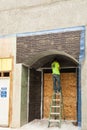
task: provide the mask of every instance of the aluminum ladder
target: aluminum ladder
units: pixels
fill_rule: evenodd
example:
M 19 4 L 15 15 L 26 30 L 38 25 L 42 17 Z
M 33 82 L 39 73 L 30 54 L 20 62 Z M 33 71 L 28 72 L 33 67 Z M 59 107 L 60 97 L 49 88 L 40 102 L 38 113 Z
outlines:
M 61 126 L 62 112 L 63 103 L 62 96 L 62 92 L 57 92 L 59 93 L 54 93 L 52 97 L 52 99 L 50 107 L 50 111 L 48 123 L 48 126 L 49 128 L 51 123 L 55 123 L 58 124 L 59 129 Z

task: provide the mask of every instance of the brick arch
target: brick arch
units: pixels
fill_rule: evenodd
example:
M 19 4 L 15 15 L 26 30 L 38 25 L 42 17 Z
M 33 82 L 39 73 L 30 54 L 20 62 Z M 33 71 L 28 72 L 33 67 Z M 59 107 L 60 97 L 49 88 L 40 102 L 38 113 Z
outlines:
M 39 68 L 40 66 L 41 65 L 48 61 L 51 62 L 52 59 L 57 56 L 61 58 L 59 59 L 63 58 L 68 60 L 66 61 L 70 61 L 77 66 L 79 63 L 75 58 L 63 51 L 49 50 L 47 51 L 45 51 L 41 52 L 33 57 L 32 56 L 32 61 L 31 59 L 29 66 L 30 64 L 30 67 L 38 66 Z

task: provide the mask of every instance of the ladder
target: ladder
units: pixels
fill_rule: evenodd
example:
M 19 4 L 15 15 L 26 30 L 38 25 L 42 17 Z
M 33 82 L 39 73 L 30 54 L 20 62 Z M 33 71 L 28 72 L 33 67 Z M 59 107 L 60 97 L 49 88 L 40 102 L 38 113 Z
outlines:
M 49 127 L 51 123 L 57 123 L 60 128 L 61 126 L 62 112 L 62 107 L 63 103 L 62 98 L 62 93 L 60 92 L 56 93 L 54 93 L 52 97 L 52 101 L 50 107 L 50 111 L 48 123 L 48 127 Z

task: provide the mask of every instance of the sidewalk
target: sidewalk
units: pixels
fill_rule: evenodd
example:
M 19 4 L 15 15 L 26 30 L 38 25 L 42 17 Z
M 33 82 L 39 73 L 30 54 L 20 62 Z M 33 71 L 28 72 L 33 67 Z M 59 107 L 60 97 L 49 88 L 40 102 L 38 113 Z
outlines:
M 19 128 L 14 128 L 16 129 L 12 128 L 4 128 L 0 127 L 0 130 L 80 130 L 82 129 L 77 126 L 75 126 L 71 123 L 66 121 L 62 123 L 61 128 L 58 127 L 58 124 L 51 124 L 49 128 L 48 127 L 48 120 L 44 119 L 40 120 L 38 119 L 36 119 L 31 122 Z
M 0 127 L 0 130 L 11 130 L 11 128 L 8 128 Z

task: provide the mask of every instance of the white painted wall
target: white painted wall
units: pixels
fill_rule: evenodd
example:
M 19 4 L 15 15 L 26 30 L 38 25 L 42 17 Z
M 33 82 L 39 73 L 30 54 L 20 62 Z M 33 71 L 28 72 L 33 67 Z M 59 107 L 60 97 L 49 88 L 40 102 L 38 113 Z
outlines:
M 16 36 L 7 37 L 9 36 L 5 37 L 0 37 L 0 58 L 7 57 L 15 56 L 14 57 L 14 63 L 16 63 Z

